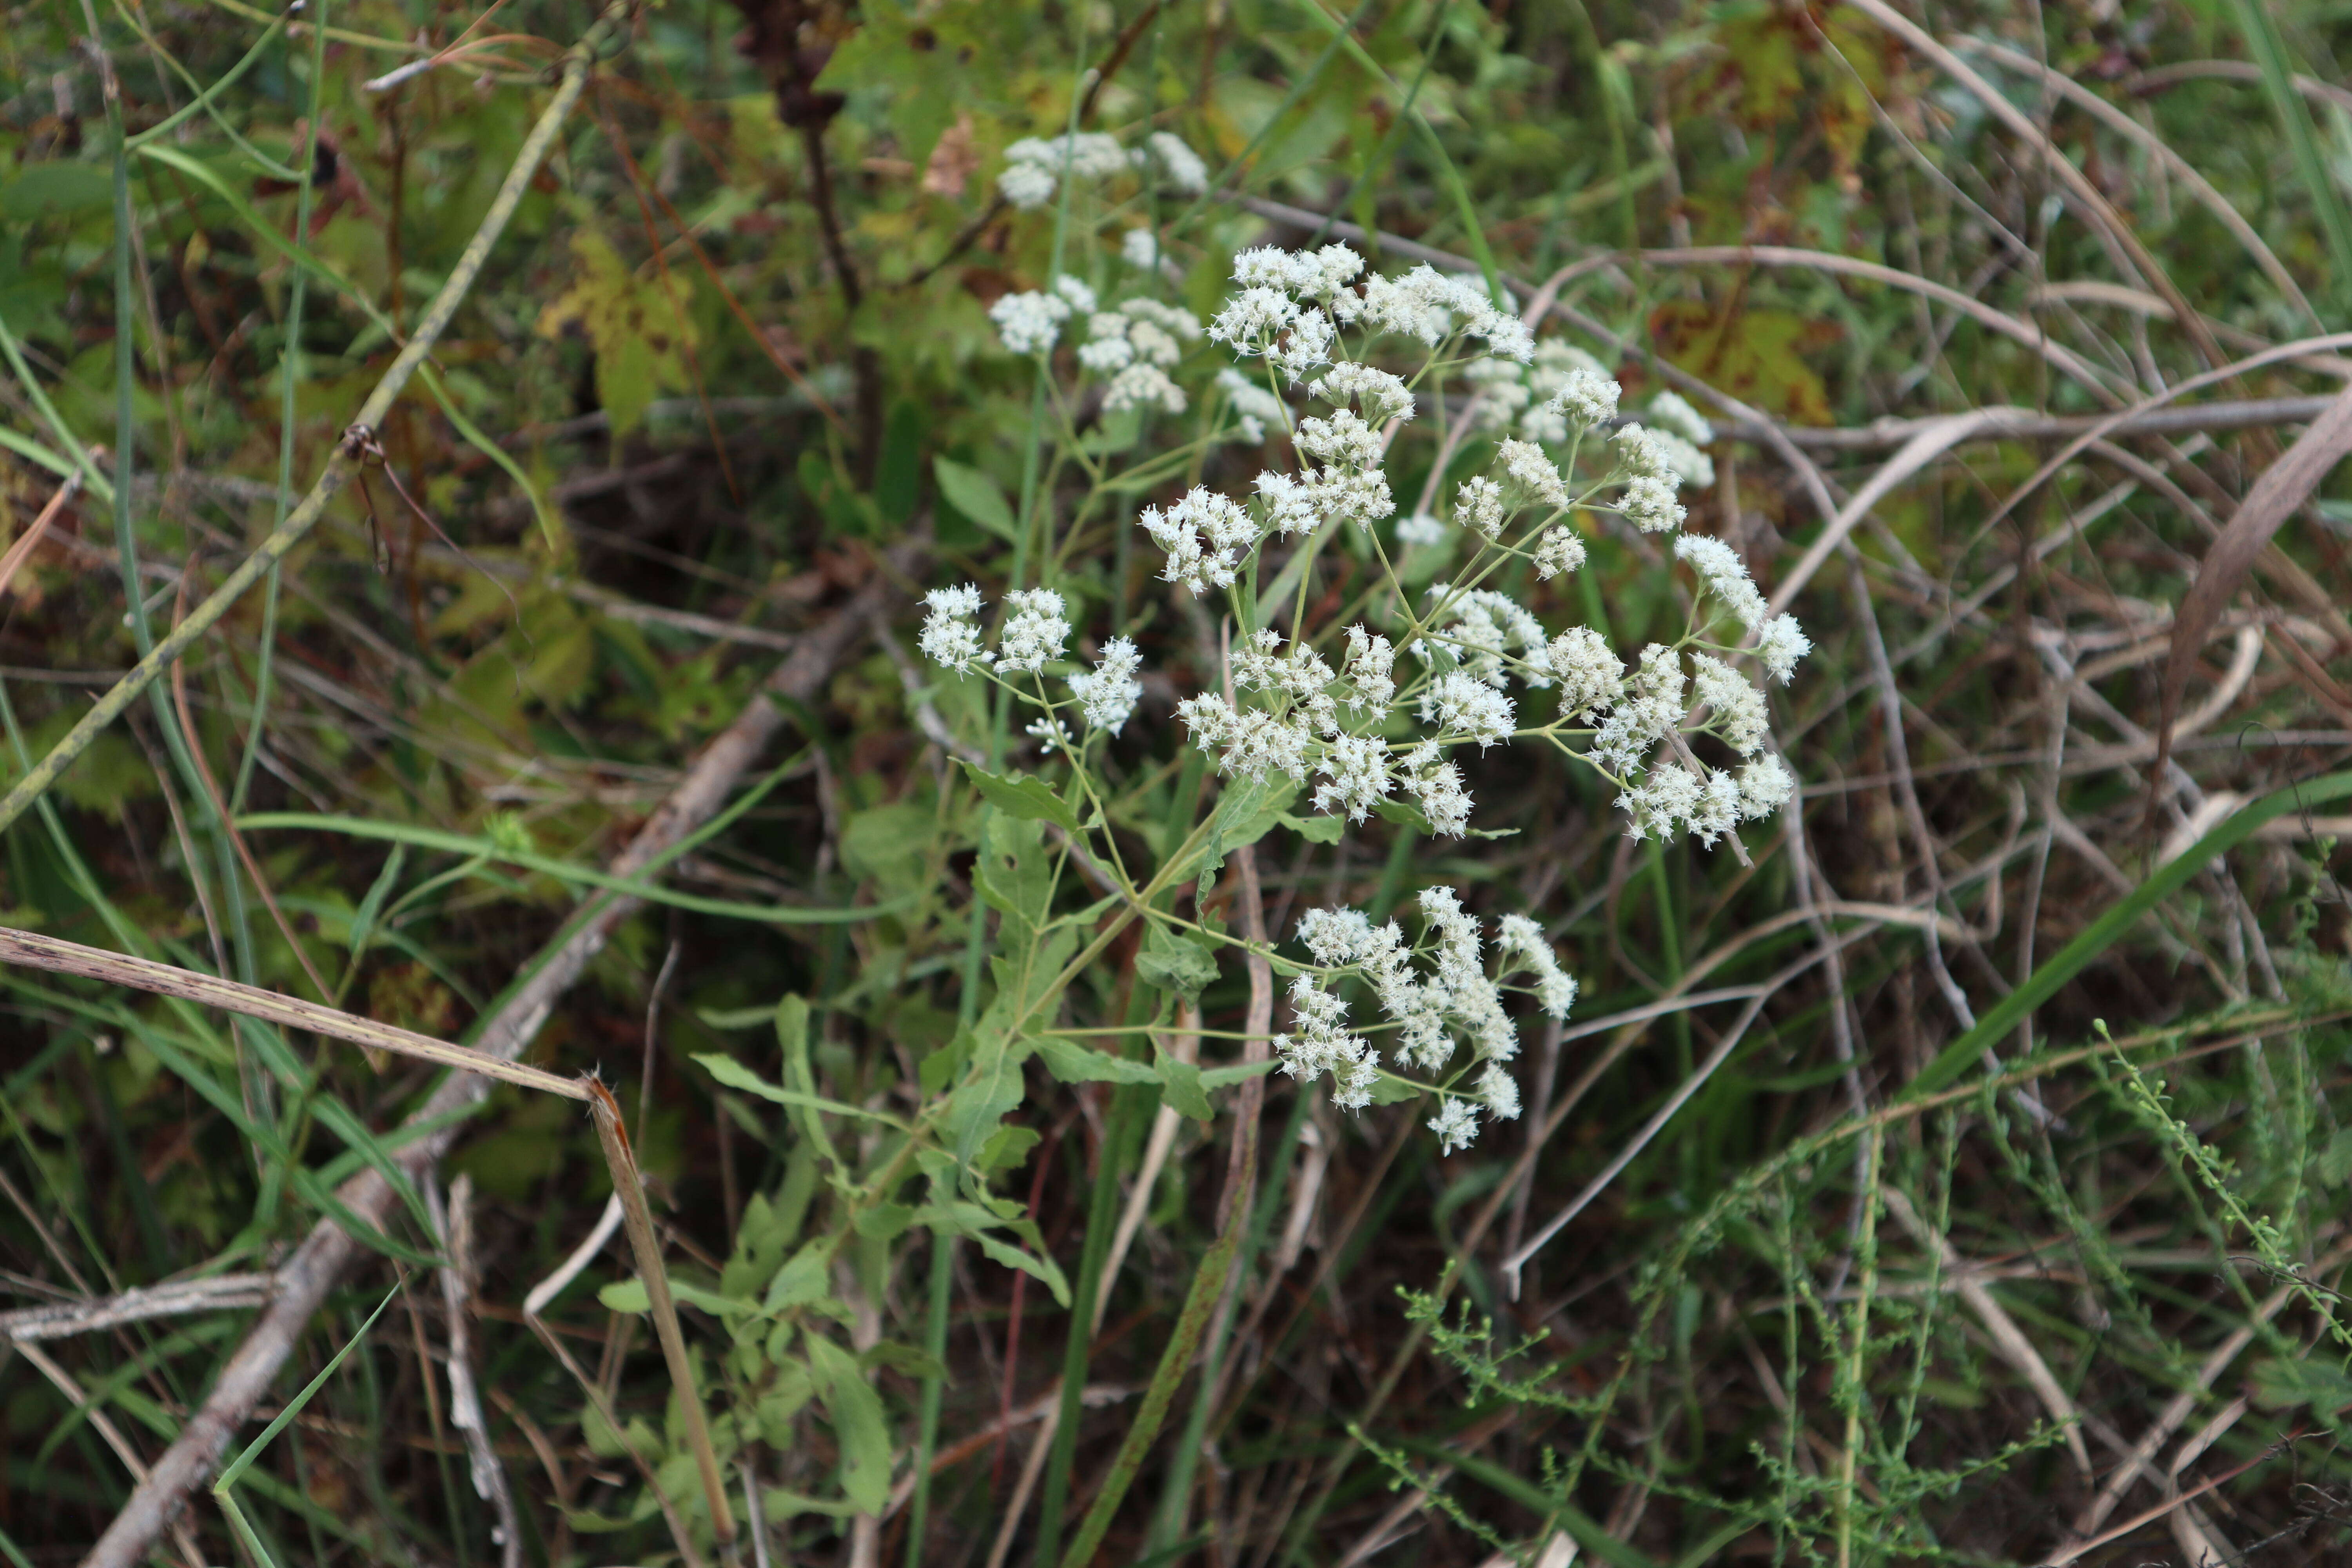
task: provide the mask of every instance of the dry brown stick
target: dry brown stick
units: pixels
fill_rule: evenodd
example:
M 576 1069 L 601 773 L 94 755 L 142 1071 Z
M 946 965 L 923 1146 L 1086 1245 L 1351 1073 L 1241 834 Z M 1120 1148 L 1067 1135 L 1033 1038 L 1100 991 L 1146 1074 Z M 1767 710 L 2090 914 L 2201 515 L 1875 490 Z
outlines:
M 247 1273 L 184 1280 L 128 1289 L 110 1297 L 66 1301 L 0 1313 L 0 1338 L 20 1342 L 68 1337 L 159 1317 L 205 1311 L 247 1309 L 267 1303 L 275 1287 L 272 1275 Z
M 496 1542 L 499 1545 L 501 1568 L 522 1568 L 523 1560 L 518 1513 L 510 1484 L 492 1446 L 471 1364 L 469 1321 L 474 1283 L 470 1175 L 460 1174 L 451 1185 L 445 1206 L 437 1182 L 424 1183 L 427 1208 L 448 1261 L 438 1270 L 447 1320 L 446 1368 L 450 1397 L 450 1423 L 459 1430 L 467 1455 L 469 1477 L 478 1496 L 491 1503 L 498 1521 Z
M 191 1494 L 215 1471 L 229 1442 L 269 1388 L 319 1307 L 360 1251 L 359 1243 L 332 1220 L 321 1219 L 278 1272 L 278 1295 L 224 1366 L 203 1404 L 86 1558 L 82 1568 L 135 1568 Z M 770 693 L 801 703 L 814 697 L 845 652 L 866 632 L 869 615 L 893 593 L 887 577 L 879 574 L 807 635 L 731 723 L 704 750 L 677 787 L 641 828 L 610 868 L 615 876 L 636 878 L 712 816 L 784 721 Z M 478 1050 L 511 1061 L 534 1038 L 560 997 L 578 980 L 616 927 L 640 906 L 634 898 L 605 893 L 587 900 L 583 914 L 508 994 L 477 1034 Z M 337 1197 L 359 1217 L 380 1226 L 395 1199 L 390 1184 L 371 1168 L 348 1181 Z M 462 1111 L 486 1093 L 483 1078 L 468 1073 L 452 1075 L 410 1119 L 410 1126 Z M 455 1138 L 455 1128 L 444 1125 L 405 1147 L 395 1158 L 404 1169 L 420 1173 L 436 1163 Z M 911 542 L 892 553 L 901 573 L 910 567 L 922 546 Z
M 47 535 L 55 518 L 80 489 L 83 482 L 83 472 L 78 468 L 66 478 L 45 505 L 33 524 L 0 555 L 0 594 L 4 594 L 34 549 Z

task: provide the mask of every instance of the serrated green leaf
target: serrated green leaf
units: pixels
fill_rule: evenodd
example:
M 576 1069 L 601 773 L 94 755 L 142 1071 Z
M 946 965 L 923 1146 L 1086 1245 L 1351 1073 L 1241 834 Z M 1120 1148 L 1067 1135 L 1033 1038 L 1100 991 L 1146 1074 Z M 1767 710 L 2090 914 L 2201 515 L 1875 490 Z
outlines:
M 1134 967 L 1137 978 L 1189 1002 L 1196 999 L 1202 989 L 1217 978 L 1218 966 L 1213 953 L 1195 938 L 1155 923 L 1146 936 Z
M 971 763 L 963 761 L 962 767 L 982 797 L 1003 813 L 1022 820 L 1040 820 L 1053 823 L 1074 834 L 1080 829 L 1077 816 L 1044 781 L 1028 774 L 1008 776 L 993 773 Z
M 1202 1072 L 1196 1064 L 1183 1061 L 1171 1054 L 1155 1040 L 1155 1074 L 1161 1085 L 1163 1102 L 1181 1114 L 1203 1122 L 1213 1121 L 1214 1111 L 1203 1090 Z

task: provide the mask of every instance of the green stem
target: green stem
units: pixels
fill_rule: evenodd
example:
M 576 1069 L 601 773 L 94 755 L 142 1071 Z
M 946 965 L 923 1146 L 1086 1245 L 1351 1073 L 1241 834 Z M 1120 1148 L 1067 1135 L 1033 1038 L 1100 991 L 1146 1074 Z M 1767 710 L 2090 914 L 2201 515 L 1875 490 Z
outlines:
M 1091 1560 L 1158 1433 L 1222 1293 L 1245 1223 L 1238 1207 L 1204 1258 L 1134 1422 L 1130 1426 L 1102 1487 L 1063 1559 L 1059 1568 L 1084 1568 Z
M 1092 1189 L 1079 1277 L 1074 1290 L 1062 1373 L 1059 1413 L 1042 1491 L 1036 1563 L 1045 1568 L 1055 1562 L 1082 1409 L 1081 1398 L 1091 1351 L 1095 1300 L 1104 1286 L 1102 1268 L 1118 1208 L 1118 1173 L 1141 1093 L 1133 1086 L 1122 1086 L 1115 1097 Z

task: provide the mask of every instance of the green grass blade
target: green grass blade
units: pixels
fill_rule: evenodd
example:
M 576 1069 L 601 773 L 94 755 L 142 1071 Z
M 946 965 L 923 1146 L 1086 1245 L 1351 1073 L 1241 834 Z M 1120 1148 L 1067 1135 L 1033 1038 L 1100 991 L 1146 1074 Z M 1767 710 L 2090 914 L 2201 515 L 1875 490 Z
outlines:
M 2136 890 L 2114 905 L 1987 1014 L 1977 1026 L 1944 1048 L 1907 1088 L 1908 1095 L 1927 1094 L 1952 1082 L 1988 1047 L 2007 1035 L 2074 975 L 2123 937 L 2143 916 L 2186 884 L 2209 860 L 2240 843 L 2275 817 L 2352 795 L 2352 773 L 2329 775 L 2276 792 L 2242 808 L 2143 881 Z

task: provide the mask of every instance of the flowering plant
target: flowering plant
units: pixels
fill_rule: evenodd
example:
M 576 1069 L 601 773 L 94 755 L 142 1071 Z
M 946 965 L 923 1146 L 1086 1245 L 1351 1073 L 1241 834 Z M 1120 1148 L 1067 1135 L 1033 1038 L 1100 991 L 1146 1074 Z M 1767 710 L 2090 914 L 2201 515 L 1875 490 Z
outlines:
M 1582 350 L 1546 340 L 1479 283 L 1423 266 L 1391 279 L 1344 245 L 1234 255 L 1230 295 L 1207 323 L 1159 297 L 1170 277 L 1150 230 L 1130 229 L 1113 283 L 1058 273 L 1042 289 L 1005 294 L 991 310 L 1005 351 L 1032 360 L 1060 430 L 1055 466 L 1082 469 L 1100 497 L 1158 492 L 1135 516 L 1173 602 L 1139 610 L 1099 642 L 1089 665 L 1072 656 L 1073 607 L 1051 566 L 1037 584 L 1011 586 L 994 617 L 971 583 L 932 591 L 919 647 L 947 672 L 992 684 L 1028 721 L 1042 769 L 1065 780 L 1071 825 L 1119 896 L 1186 942 L 1238 940 L 1150 903 L 1175 878 L 1139 888 L 1126 878 L 1109 816 L 1111 742 L 1124 735 L 1146 690 L 1139 637 L 1163 609 L 1223 619 L 1202 644 L 1213 678 L 1172 705 L 1189 742 L 1244 800 L 1286 803 L 1301 792 L 1312 814 L 1359 824 L 1375 813 L 1439 837 L 1469 834 L 1475 800 L 1465 761 L 1509 742 L 1548 744 L 1608 780 L 1633 838 L 1719 840 L 1790 800 L 1791 775 L 1769 748 L 1768 682 L 1787 682 L 1811 645 L 1791 616 L 1773 614 L 1735 551 L 1719 540 L 1682 532 L 1681 488 L 1712 481 L 1706 422 L 1671 392 L 1652 400 L 1649 426 L 1620 419 L 1621 385 Z M 1534 921 L 1509 915 L 1497 927 L 1490 977 L 1479 926 L 1448 889 L 1420 895 L 1421 942 L 1350 910 L 1309 910 L 1296 931 L 1312 963 L 1288 962 L 1293 1028 L 1274 1041 L 1284 1071 L 1306 1079 L 1330 1074 L 1338 1105 L 1368 1105 L 1384 1078 L 1439 1098 L 1431 1125 L 1448 1152 L 1472 1142 L 1481 1115 L 1516 1117 L 1515 1032 L 1500 994 L 1517 976 L 1553 1017 L 1565 1016 L 1576 991 Z M 1698 584 L 1681 637 L 1639 649 L 1630 668 L 1595 626 L 1547 626 L 1528 591 L 1577 573 L 1614 528 L 1627 541 L 1664 534 Z M 1099 135 L 1016 147 L 1003 189 L 1016 204 L 1043 205 L 1057 174 L 1100 183 L 1155 161 L 1192 189 L 1193 165 L 1154 141 L 1130 159 Z M 1115 472 L 1082 426 L 1119 416 L 1192 422 L 1191 438 Z M 1400 438 L 1431 427 L 1437 447 L 1419 506 L 1400 519 L 1388 467 Z M 1349 1032 L 1342 983 L 1368 988 L 1395 1037 L 1384 1061 L 1366 1032 Z M 1240 447 L 1267 458 L 1244 491 L 1202 482 Z M 1202 821 L 1172 859 L 1215 858 L 1238 843 Z

